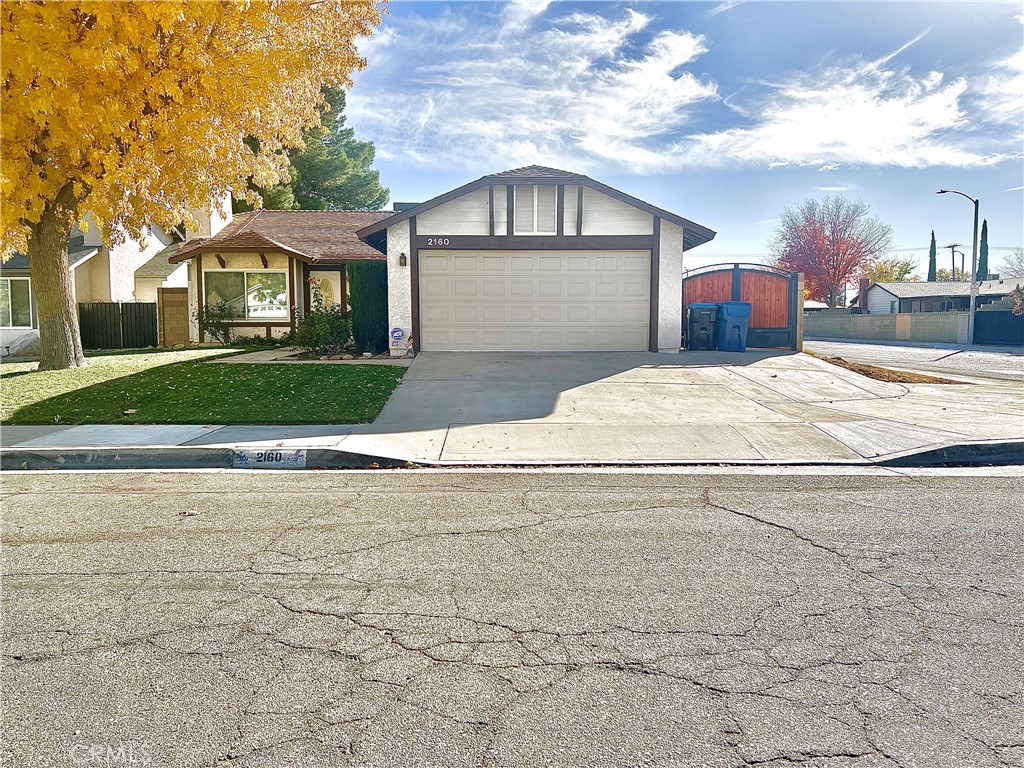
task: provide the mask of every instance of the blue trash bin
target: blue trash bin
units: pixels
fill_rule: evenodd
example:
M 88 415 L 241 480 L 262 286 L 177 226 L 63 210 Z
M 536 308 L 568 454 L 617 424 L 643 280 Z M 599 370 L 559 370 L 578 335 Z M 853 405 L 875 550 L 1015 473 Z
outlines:
M 716 346 L 719 351 L 736 352 L 745 352 L 747 337 L 752 308 L 750 302 L 739 302 L 732 301 L 720 303 L 716 328 Z

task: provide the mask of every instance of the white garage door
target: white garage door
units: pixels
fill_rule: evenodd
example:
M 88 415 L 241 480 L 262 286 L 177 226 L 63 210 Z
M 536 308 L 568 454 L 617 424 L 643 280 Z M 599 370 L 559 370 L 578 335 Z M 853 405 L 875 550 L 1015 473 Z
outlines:
M 650 255 L 648 251 L 514 251 L 430 251 L 419 252 L 420 284 L 420 348 L 424 351 L 539 351 L 562 350 L 587 351 L 639 351 L 648 350 L 649 323 Z

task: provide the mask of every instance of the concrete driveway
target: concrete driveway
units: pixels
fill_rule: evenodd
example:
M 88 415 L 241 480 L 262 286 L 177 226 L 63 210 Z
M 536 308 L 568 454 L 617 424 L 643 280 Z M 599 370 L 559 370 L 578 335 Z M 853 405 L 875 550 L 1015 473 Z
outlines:
M 950 385 L 899 385 L 872 380 L 800 353 L 760 351 L 743 353 L 691 352 L 673 355 L 643 353 L 421 353 L 374 424 L 357 428 L 340 445 L 345 449 L 421 462 L 457 464 L 467 463 L 726 462 L 843 462 L 870 459 L 969 440 L 1024 437 L 1024 403 L 1007 388 L 974 387 L 969 398 L 950 397 Z

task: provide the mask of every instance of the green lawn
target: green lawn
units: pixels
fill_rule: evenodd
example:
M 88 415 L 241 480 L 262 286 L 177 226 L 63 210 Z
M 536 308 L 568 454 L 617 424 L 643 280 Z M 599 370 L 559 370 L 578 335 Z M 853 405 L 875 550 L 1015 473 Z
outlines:
M 90 367 L 69 371 L 35 372 L 36 363 L 9 363 L 0 365 L 0 412 L 3 424 L 324 424 L 370 422 L 375 418 L 406 370 L 403 366 L 304 364 L 218 364 L 207 360 L 232 353 L 219 348 L 182 351 L 100 355 L 89 358 Z

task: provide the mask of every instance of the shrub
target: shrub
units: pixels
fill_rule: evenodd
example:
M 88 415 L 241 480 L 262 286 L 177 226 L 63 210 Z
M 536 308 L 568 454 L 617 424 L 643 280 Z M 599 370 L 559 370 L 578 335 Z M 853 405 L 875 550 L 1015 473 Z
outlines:
M 231 341 L 232 331 L 230 321 L 236 317 L 232 308 L 225 301 L 214 304 L 204 305 L 201 310 L 197 310 L 192 313 L 193 319 L 197 322 L 200 332 L 208 335 L 225 346 Z
M 322 355 L 342 352 L 351 345 L 352 330 L 349 315 L 342 305 L 325 306 L 319 284 L 314 278 L 310 278 L 312 309 L 297 322 L 294 339 L 296 344 L 308 353 Z
M 385 261 L 355 261 L 348 264 L 349 287 L 352 307 L 352 331 L 357 347 L 362 350 L 376 352 L 385 351 L 388 347 L 388 321 L 387 266 Z

